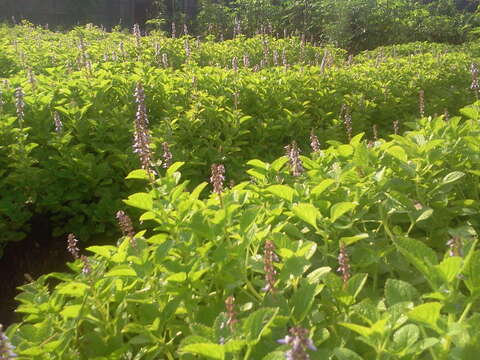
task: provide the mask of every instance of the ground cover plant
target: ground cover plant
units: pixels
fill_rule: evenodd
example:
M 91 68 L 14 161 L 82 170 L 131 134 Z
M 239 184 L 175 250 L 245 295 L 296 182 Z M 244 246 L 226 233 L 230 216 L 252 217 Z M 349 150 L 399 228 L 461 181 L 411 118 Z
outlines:
M 473 359 L 479 351 L 478 274 L 480 255 L 478 248 L 479 116 L 479 102 L 461 111 L 467 118 L 426 118 L 408 124 L 409 132 L 369 142 L 361 132 L 346 143 L 334 141 L 321 151 L 313 135 L 311 156 L 302 156 L 295 141 L 284 148 L 287 154 L 268 164 L 258 159 L 248 161 L 250 180 L 228 188 L 224 164 L 212 164 L 210 183 L 203 182 L 190 192 L 181 177 L 182 162 L 167 163 L 166 169 L 154 169 L 153 163 L 143 163 L 144 169 L 130 172 L 127 181 L 144 181 L 146 190 L 130 195 L 123 203 L 142 210 L 143 229 L 136 232 L 124 210 L 116 214 L 124 235 L 115 245 L 79 247 L 74 233 L 68 236 L 68 250 L 72 255 L 71 272 L 48 274 L 21 288 L 19 312 L 25 314 L 22 323 L 12 325 L 5 333 L 22 359 L 152 359 L 163 358 L 256 359 Z M 140 105 L 137 125 L 146 121 Z M 138 135 L 148 133 L 146 127 L 137 127 Z M 147 146 L 139 154 L 147 162 Z M 211 193 L 201 200 L 201 192 Z

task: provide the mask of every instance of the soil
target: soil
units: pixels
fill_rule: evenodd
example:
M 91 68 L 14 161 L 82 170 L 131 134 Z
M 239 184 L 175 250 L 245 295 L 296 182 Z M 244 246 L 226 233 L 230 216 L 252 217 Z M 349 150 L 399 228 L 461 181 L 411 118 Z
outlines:
M 52 238 L 52 230 L 46 217 L 36 216 L 31 220 L 31 233 L 27 238 L 21 241 L 8 243 L 4 250 L 4 254 L 0 259 L 0 323 L 7 327 L 11 324 L 20 320 L 20 314 L 16 314 L 14 311 L 18 304 L 14 299 L 19 292 L 17 287 L 29 282 L 31 278 L 35 279 L 41 275 L 52 272 L 63 272 L 68 270 L 65 262 L 72 261 L 66 249 L 66 236 L 61 238 Z

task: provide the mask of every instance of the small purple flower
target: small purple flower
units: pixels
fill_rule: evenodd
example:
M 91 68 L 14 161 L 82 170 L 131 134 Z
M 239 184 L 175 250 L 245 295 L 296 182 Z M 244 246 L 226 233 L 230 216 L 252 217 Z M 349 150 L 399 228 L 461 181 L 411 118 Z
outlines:
M 136 242 L 134 237 L 135 233 L 132 222 L 130 218 L 124 211 L 120 210 L 116 213 L 116 217 L 123 235 L 124 236 L 128 237 L 132 246 L 136 246 Z
M 67 249 L 70 254 L 75 258 L 73 259 L 77 259 L 81 256 L 79 254 L 80 250 L 77 246 L 78 241 L 73 233 L 71 233 L 68 235 L 67 242 Z
M 17 118 L 21 126 L 23 125 L 24 115 L 24 109 L 25 105 L 24 98 L 24 93 L 22 88 L 18 87 L 15 91 L 16 109 L 17 114 Z
M 456 236 L 455 236 L 446 242 L 449 249 L 449 256 L 457 256 L 461 257 L 463 256 L 462 247 L 462 242 L 460 237 Z
M 320 152 L 320 143 L 318 138 L 315 134 L 312 128 L 310 136 L 310 143 L 311 147 L 314 152 Z
M 292 175 L 296 177 L 301 175 L 304 171 L 303 165 L 299 157 L 300 153 L 300 151 L 295 141 L 292 142 L 292 143 L 286 146 L 285 145 L 286 155 L 288 157 L 292 174 Z
M 3 327 L 1 323 L 0 326 L 0 360 L 13 360 L 13 359 L 18 357 L 18 355 L 14 353 L 15 348 L 11 343 L 9 339 L 3 332 Z
M 163 160 L 162 167 L 166 169 L 170 167 L 172 163 L 173 157 L 173 156 L 170 150 L 169 146 L 167 142 L 163 142 L 162 144 L 163 150 L 163 154 L 162 156 Z
M 57 133 L 61 133 L 63 129 L 63 124 L 61 120 L 60 115 L 56 110 L 53 115 L 54 122 L 55 126 L 55 130 Z
M 308 337 L 310 332 L 306 329 L 298 326 L 290 329 L 289 333 L 290 335 L 285 336 L 285 338 L 277 340 L 278 343 L 288 345 L 292 348 L 285 353 L 285 358 L 288 360 L 309 360 L 310 358 L 307 352 L 307 348 L 313 351 L 317 351 L 317 349 L 314 345 L 312 340 Z
M 262 290 L 268 292 L 274 293 L 275 289 L 276 277 L 277 273 L 274 266 L 274 262 L 278 261 L 278 258 L 274 251 L 275 247 L 274 243 L 270 240 L 267 240 L 265 244 L 264 251 L 264 257 L 263 255 L 264 264 L 265 280 L 266 284 Z
M 341 272 L 344 285 L 346 285 L 351 276 L 350 269 L 350 265 L 349 258 L 347 253 L 345 244 L 344 243 L 340 243 L 339 255 L 338 256 L 339 267 L 336 272 Z
M 142 169 L 146 170 L 150 175 L 155 174 L 152 168 L 152 153 L 150 147 L 150 135 L 148 127 L 149 123 L 147 115 L 147 111 L 145 101 L 145 93 L 142 84 L 138 83 L 135 90 L 135 101 L 137 104 L 137 109 L 135 121 L 134 142 L 133 148 L 135 153 L 139 154 Z
M 225 178 L 225 168 L 223 164 L 212 164 L 211 168 L 211 172 L 210 183 L 212 184 L 214 193 L 221 194 L 223 190 Z

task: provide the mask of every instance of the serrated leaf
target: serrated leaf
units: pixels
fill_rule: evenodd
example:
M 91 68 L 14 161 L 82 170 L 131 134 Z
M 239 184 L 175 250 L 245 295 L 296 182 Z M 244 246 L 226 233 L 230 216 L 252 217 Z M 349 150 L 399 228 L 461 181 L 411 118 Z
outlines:
M 394 333 L 393 338 L 394 345 L 396 351 L 404 351 L 413 346 L 417 341 L 419 337 L 420 333 L 418 326 L 411 324 L 407 324 L 402 327 Z
M 108 259 L 110 258 L 113 252 L 117 251 L 117 248 L 113 246 L 106 245 L 102 246 L 90 246 L 85 249 L 95 254 L 99 255 Z
M 150 177 L 147 171 L 142 169 L 138 169 L 130 172 L 125 179 L 133 179 L 150 180 Z
M 335 184 L 335 180 L 331 179 L 325 179 L 322 181 L 311 190 L 311 194 L 314 195 L 319 195 L 324 192 L 327 188 L 334 184 Z
M 295 190 L 292 188 L 286 185 L 272 185 L 264 189 L 268 192 L 272 194 L 290 202 L 294 201 L 293 200 L 293 196 L 295 195 Z
M 73 281 L 68 283 L 58 285 L 57 289 L 58 289 L 59 294 L 68 295 L 72 296 L 77 297 L 83 296 L 89 287 L 88 285 L 83 283 Z
M 440 311 L 442 307 L 442 304 L 437 302 L 432 302 L 423 304 L 417 306 L 407 313 L 407 315 L 411 320 L 416 321 L 422 324 L 427 325 L 436 330 L 438 329 L 438 321 L 440 318 Z
M 137 274 L 135 270 L 131 267 L 127 265 L 119 265 L 114 267 L 103 276 L 107 277 L 126 276 L 137 276 Z
M 316 207 L 311 204 L 307 203 L 300 203 L 296 205 L 295 205 L 292 210 L 294 214 L 302 220 L 311 225 L 315 228 L 318 229 L 317 224 L 317 220 L 321 215 L 319 211 Z
M 252 345 L 256 344 L 259 341 L 263 334 L 273 321 L 278 311 L 278 308 L 261 308 L 248 316 L 243 325 L 243 330 L 246 335 L 246 339 L 249 344 Z
M 211 359 L 223 360 L 225 357 L 225 353 L 224 348 L 222 345 L 211 343 L 197 343 L 193 344 L 189 344 L 182 347 L 178 350 L 182 353 L 185 353 L 197 355 Z
M 168 167 L 167 172 L 166 170 L 166 175 L 170 177 L 171 176 L 181 168 L 185 163 L 186 162 L 176 162 L 174 163 Z
M 340 243 L 342 243 L 346 245 L 350 245 L 364 239 L 368 238 L 370 236 L 366 233 L 362 233 L 354 236 L 348 237 L 344 237 L 340 238 Z
M 68 305 L 63 308 L 61 312 L 60 310 L 60 315 L 65 319 L 78 317 L 79 314 L 82 307 L 82 305 Z
M 395 279 L 387 279 L 385 286 L 385 297 L 389 306 L 391 306 L 397 303 L 417 300 L 419 298 L 419 294 L 417 290 L 409 283 L 401 280 Z
M 464 260 L 461 257 L 455 256 L 453 257 L 448 257 L 443 260 L 440 264 L 435 266 L 438 270 L 445 282 L 450 283 L 455 280 L 462 270 L 462 265 Z
M 386 151 L 387 153 L 392 156 L 404 162 L 407 162 L 408 159 L 407 154 L 403 148 L 399 146 L 393 146 L 386 149 Z
M 334 353 L 335 357 L 339 360 L 362 360 L 364 359 L 355 352 L 347 348 L 335 348 Z
M 130 206 L 144 210 L 150 211 L 153 207 L 153 202 L 152 197 L 150 194 L 141 192 L 140 193 L 136 193 L 129 196 L 127 200 L 123 200 L 123 202 Z
M 302 322 L 308 313 L 309 313 L 314 300 L 317 293 L 317 289 L 316 285 L 303 282 L 300 286 L 295 292 L 290 302 L 291 313 L 293 317 L 298 323 Z
M 333 205 L 332 206 L 330 210 L 330 219 L 333 223 L 334 222 L 340 217 L 349 211 L 353 210 L 358 204 L 357 203 L 349 202 L 341 202 Z
M 268 165 L 264 162 L 258 159 L 251 159 L 253 160 L 249 160 L 246 164 L 253 167 L 262 169 L 266 170 L 268 167 Z

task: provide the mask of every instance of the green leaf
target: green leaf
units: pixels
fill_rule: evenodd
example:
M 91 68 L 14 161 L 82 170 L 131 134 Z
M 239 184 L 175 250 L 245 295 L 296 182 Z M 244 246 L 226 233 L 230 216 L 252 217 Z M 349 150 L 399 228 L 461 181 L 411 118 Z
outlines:
M 249 344 L 252 345 L 256 344 L 260 339 L 264 333 L 272 323 L 275 317 L 278 312 L 278 308 L 261 308 L 248 316 L 243 325 L 243 330 L 246 335 L 246 339 Z
M 105 245 L 103 246 L 91 246 L 86 248 L 86 250 L 106 258 L 109 259 L 111 256 L 113 252 L 117 251 L 117 248 L 113 246 Z
M 442 304 L 437 302 L 430 302 L 417 306 L 409 312 L 408 312 L 407 316 L 412 320 L 428 326 L 438 331 L 438 321 L 440 318 L 440 311 L 442 307 Z
M 307 275 L 307 277 L 308 281 L 312 284 L 316 284 L 320 281 L 323 276 L 331 271 L 331 268 L 329 267 L 321 267 L 317 269 L 316 269 Z
M 133 179 L 150 180 L 150 177 L 147 171 L 142 169 L 138 169 L 130 172 L 125 179 Z
M 295 191 L 294 189 L 286 185 L 272 185 L 264 189 L 268 192 L 272 193 L 272 194 L 290 202 L 292 202 Z
M 386 149 L 386 151 L 387 153 L 392 156 L 404 162 L 407 162 L 408 158 L 406 153 L 404 149 L 402 147 L 398 146 L 393 146 Z
M 170 166 L 166 172 L 166 175 L 169 177 L 173 176 L 173 174 L 181 168 L 185 163 L 186 162 L 175 162 Z
M 314 300 L 317 293 L 317 286 L 303 281 L 299 288 L 295 292 L 290 302 L 291 313 L 293 317 L 298 323 L 302 322 L 310 311 Z
M 340 217 L 349 211 L 354 209 L 358 204 L 357 203 L 349 202 L 341 202 L 333 205 L 330 210 L 330 218 L 332 222 L 334 222 Z
M 334 353 L 335 357 L 339 360 L 362 360 L 364 359 L 355 352 L 347 348 L 335 348 Z
M 327 188 L 334 184 L 335 184 L 335 180 L 331 179 L 325 179 L 317 185 L 311 190 L 311 194 L 314 195 L 319 195 L 324 192 Z
M 107 277 L 126 276 L 137 276 L 137 274 L 135 270 L 134 269 L 127 265 L 118 265 L 114 267 L 103 276 Z
M 314 228 L 318 229 L 317 224 L 317 218 L 321 216 L 320 211 L 311 204 L 307 203 L 300 203 L 295 206 L 294 206 L 292 210 L 294 214 L 302 220 L 313 226 Z
M 340 322 L 338 324 L 351 330 L 366 338 L 370 337 L 373 333 L 374 332 L 372 328 L 352 323 L 348 323 Z
M 197 343 L 193 344 L 189 344 L 184 346 L 180 348 L 180 353 L 185 353 L 197 355 L 211 359 L 223 360 L 225 357 L 225 353 L 224 348 L 222 345 L 211 343 Z
M 395 244 L 402 255 L 408 259 L 422 274 L 426 278 L 433 290 L 437 290 L 440 285 L 438 274 L 438 271 L 431 271 L 436 269 L 432 266 L 438 264 L 437 254 L 433 250 L 423 243 L 417 240 L 404 237 L 402 237 L 395 240 Z
M 205 188 L 209 184 L 206 182 L 202 182 L 193 190 L 190 196 L 190 199 L 195 200 L 197 200 L 199 197 L 201 193 Z
M 455 182 L 465 176 L 465 173 L 458 171 L 454 171 L 445 176 L 442 181 L 442 185 L 443 185 Z
M 471 293 L 475 292 L 480 291 L 480 251 L 475 251 L 472 255 L 465 267 L 463 273 L 465 277 L 464 282 L 467 287 Z
M 153 206 L 153 202 L 151 194 L 140 192 L 130 195 L 127 200 L 123 200 L 123 202 L 130 206 L 149 211 L 152 210 Z
M 83 296 L 89 287 L 88 285 L 83 283 L 72 281 L 72 282 L 61 284 L 57 287 L 59 294 L 68 295 L 72 296 L 77 297 Z
M 357 242 L 358 241 L 368 238 L 370 236 L 366 233 L 362 233 L 354 236 L 348 237 L 344 237 L 340 238 L 340 243 L 342 243 L 346 245 L 350 245 Z
M 266 170 L 268 167 L 268 165 L 264 162 L 258 159 L 253 159 L 249 161 L 246 164 L 250 166 Z
M 409 302 L 417 300 L 419 298 L 419 294 L 417 290 L 409 283 L 401 280 L 393 279 L 387 279 L 385 286 L 385 297 L 389 306 L 402 302 Z
M 431 217 L 434 211 L 433 209 L 427 209 L 421 213 L 417 218 L 415 221 L 417 223 L 425 220 Z
M 78 317 L 79 314 L 82 307 L 82 305 L 67 305 L 69 306 L 65 306 L 61 312 L 60 310 L 60 314 L 65 320 L 69 318 L 74 318 Z
M 396 351 L 403 351 L 407 350 L 414 345 L 417 341 L 419 337 L 420 333 L 418 326 L 411 324 L 407 324 L 395 332 L 393 336 L 393 340 Z
M 453 257 L 448 257 L 443 260 L 440 264 L 435 266 L 439 271 L 440 276 L 441 275 L 445 282 L 450 283 L 455 280 L 462 270 L 462 265 L 464 260 L 461 257 L 455 256 Z

